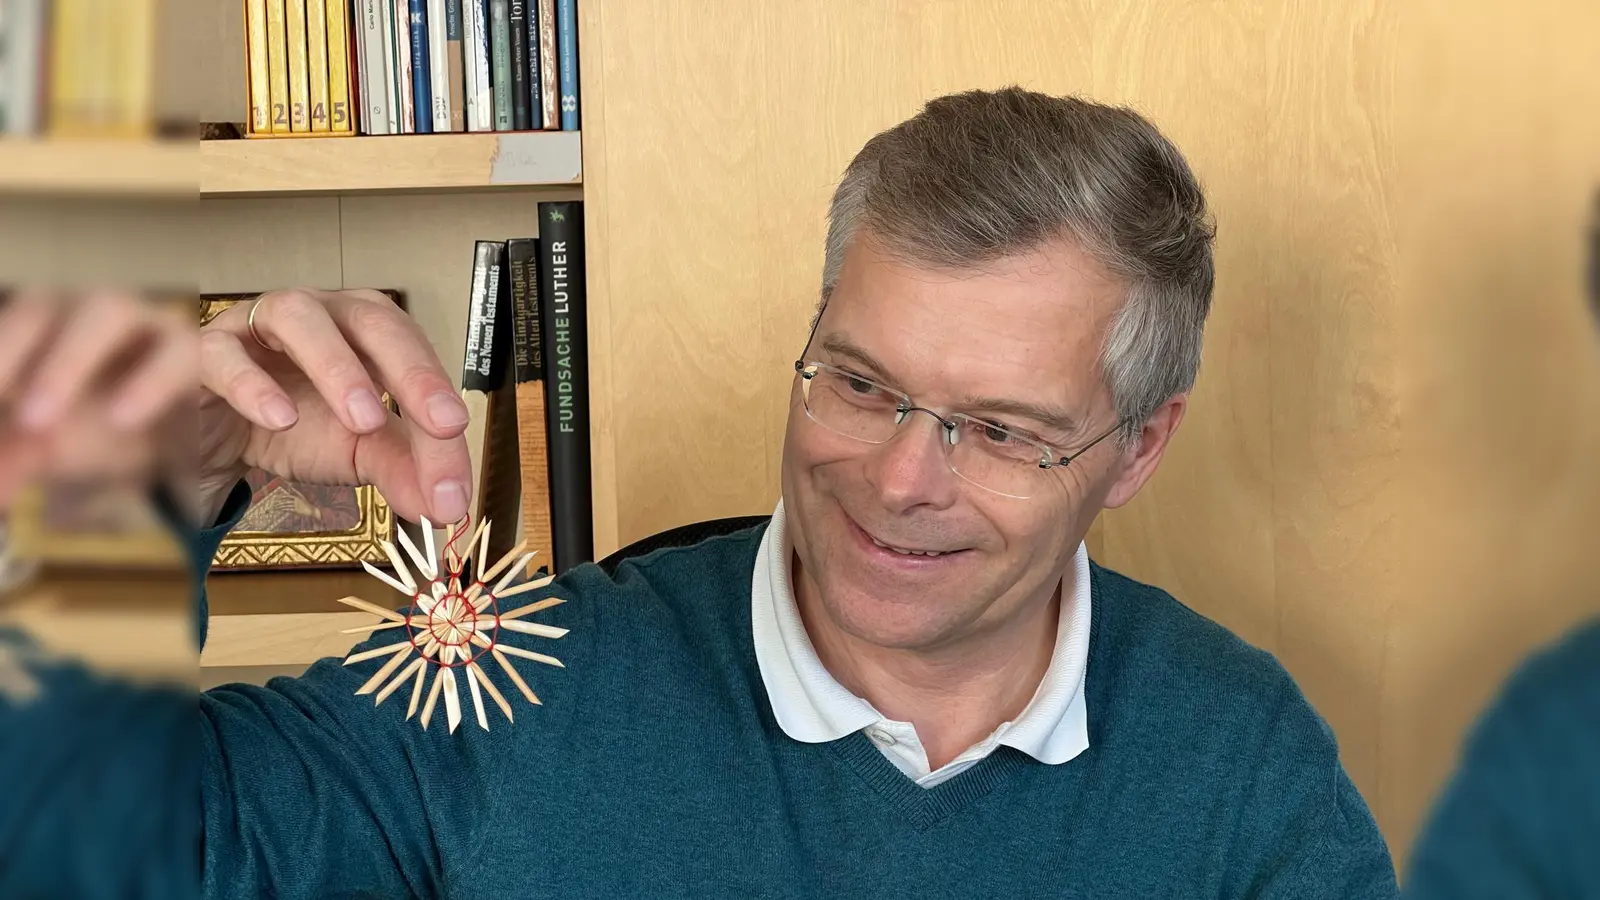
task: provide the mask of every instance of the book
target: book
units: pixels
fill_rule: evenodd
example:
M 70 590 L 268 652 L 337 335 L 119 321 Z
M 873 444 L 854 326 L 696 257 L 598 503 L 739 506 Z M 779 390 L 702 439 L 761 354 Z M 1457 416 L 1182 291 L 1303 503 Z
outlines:
M 306 16 L 310 130 L 314 132 L 328 132 L 330 119 L 329 98 L 329 36 L 327 32 L 327 0 L 305 0 Z
M 493 99 L 490 78 L 490 53 L 488 0 L 463 0 L 464 49 L 469 57 L 465 70 L 465 86 L 468 96 L 468 130 L 473 131 L 494 131 Z
M 266 0 L 267 34 L 272 110 L 272 133 L 287 133 L 291 132 L 290 111 L 291 98 L 289 89 L 286 10 L 286 0 Z
M 288 62 L 290 113 L 290 131 L 297 133 L 310 131 L 309 105 L 310 101 L 309 72 L 309 61 L 307 47 L 307 29 L 305 0 L 285 0 L 286 43 Z
M 506 243 L 498 241 L 479 241 L 475 243 L 466 349 L 463 358 L 461 388 L 470 413 L 485 425 L 479 464 L 479 483 L 473 497 L 473 519 L 489 518 L 496 526 L 491 530 L 489 559 L 499 559 L 514 546 L 520 502 L 520 477 L 515 456 L 517 435 L 515 393 L 507 373 L 511 363 L 509 325 L 511 302 L 510 283 L 506 276 Z
M 450 108 L 449 130 L 453 132 L 465 132 L 465 107 L 462 0 L 446 0 L 446 38 L 447 42 L 446 65 Z
M 250 131 L 258 133 L 267 133 L 271 131 L 271 85 L 268 53 L 266 0 L 248 0 L 246 12 L 246 36 L 249 49 L 248 72 L 250 115 Z
M 356 116 L 356 127 L 360 134 L 376 134 L 371 119 L 371 104 L 368 99 L 369 83 L 367 69 L 367 46 L 365 32 L 365 0 L 350 0 L 352 17 L 348 24 L 352 40 L 355 68 L 352 78 L 352 91 L 359 95 L 353 104 Z
M 393 107 L 394 93 L 392 88 L 393 78 L 390 53 L 391 31 L 385 16 L 384 0 L 361 0 L 362 29 L 367 53 L 368 81 L 364 102 L 368 109 L 372 134 L 384 135 L 397 133 Z
M 509 0 L 490 0 L 490 13 L 491 19 L 490 38 L 491 78 L 493 94 L 494 131 L 508 131 L 512 129 L 513 117 L 512 87 L 510 62 Z
M 552 558 L 548 444 L 546 432 L 546 405 L 541 324 L 538 300 L 538 239 L 514 239 L 507 242 L 507 265 L 511 287 L 513 336 L 512 340 L 514 391 L 519 428 L 518 447 L 520 471 L 522 534 L 530 549 L 539 552 L 533 563 L 541 567 Z
M 537 0 L 537 19 L 539 34 L 540 71 L 542 92 L 540 98 L 542 128 L 548 130 L 558 129 L 560 125 L 559 84 L 556 5 L 554 0 Z
M 414 81 L 412 67 L 410 0 L 385 0 L 393 3 L 397 91 L 399 95 L 400 121 L 399 133 L 408 134 L 415 133 L 416 129 Z
M 561 114 L 561 131 L 577 131 L 580 127 L 579 88 L 576 0 L 556 0 L 557 12 L 557 37 L 559 48 L 559 75 Z
M 44 0 L 10 0 L 6 5 L 6 23 L 7 46 L 3 63 L 7 108 L 6 121 L 0 132 L 12 134 L 34 134 L 40 128 L 40 87 L 43 82 L 41 67 L 42 48 L 45 38 L 46 10 Z
M 510 38 L 510 94 L 512 110 L 512 130 L 529 130 L 531 126 L 529 105 L 528 29 L 526 0 L 509 0 L 508 15 Z
M 430 68 L 430 89 L 432 97 L 432 130 L 437 133 L 449 132 L 451 115 L 450 75 L 447 62 L 448 50 L 446 0 L 428 0 L 427 16 Z
M 539 202 L 539 301 L 547 397 L 546 427 L 550 461 L 550 488 L 555 574 L 593 559 L 593 513 L 591 493 L 590 420 L 588 397 L 588 351 L 586 317 L 585 256 L 583 241 L 583 204 L 577 201 Z
M 529 128 L 533 130 L 543 129 L 541 65 L 539 47 L 538 0 L 526 0 L 526 37 L 527 83 L 529 103 Z
M 433 132 L 434 112 L 432 102 L 431 76 L 432 62 L 429 46 L 429 28 L 427 18 L 428 0 L 408 0 L 408 13 L 407 26 L 410 54 L 410 72 L 412 77 L 414 133 L 424 134 Z
M 326 27 L 329 89 L 328 123 L 330 132 L 351 132 L 356 125 L 352 120 L 353 103 L 350 58 L 349 0 L 326 0 Z

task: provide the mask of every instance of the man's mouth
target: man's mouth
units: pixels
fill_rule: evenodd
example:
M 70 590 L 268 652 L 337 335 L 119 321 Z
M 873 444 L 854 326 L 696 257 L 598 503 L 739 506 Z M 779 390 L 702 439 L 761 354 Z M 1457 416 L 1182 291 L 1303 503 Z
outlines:
M 864 546 L 869 545 L 889 554 L 882 557 L 884 559 L 905 559 L 909 565 L 911 559 L 942 560 L 965 553 L 965 549 L 941 549 L 902 545 L 882 540 L 864 529 L 847 515 L 845 518 L 852 530 Z
M 869 533 L 868 537 L 875 545 L 882 548 L 891 550 L 904 555 L 910 555 L 934 557 L 945 555 L 945 551 L 924 550 L 904 548 L 885 543 L 872 536 Z

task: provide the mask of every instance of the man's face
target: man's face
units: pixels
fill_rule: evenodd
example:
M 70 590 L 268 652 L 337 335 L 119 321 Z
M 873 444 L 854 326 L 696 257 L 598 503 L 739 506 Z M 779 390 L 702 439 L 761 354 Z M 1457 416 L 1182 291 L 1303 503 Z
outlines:
M 791 397 L 783 464 L 783 496 L 799 563 L 796 590 L 817 597 L 833 624 L 856 638 L 881 647 L 930 651 L 1003 626 L 1023 608 L 1049 599 L 1124 464 L 1114 437 L 1104 441 L 1068 466 L 1030 472 L 1039 482 L 1027 500 L 1001 496 L 962 479 L 949 468 L 942 429 L 930 415 L 912 414 L 886 444 L 868 444 L 829 430 L 806 415 L 798 377 Z M 906 393 L 919 405 L 946 415 L 960 411 L 1040 436 L 1069 454 L 1117 424 L 1111 397 L 1101 378 L 1099 354 L 1124 288 L 1066 240 L 973 270 L 922 269 L 896 261 L 857 237 L 806 356 Z M 1054 412 L 1076 423 L 1067 433 L 1024 415 L 987 413 L 983 400 L 1022 401 Z M 901 554 L 874 541 L 903 549 L 945 551 L 934 557 Z

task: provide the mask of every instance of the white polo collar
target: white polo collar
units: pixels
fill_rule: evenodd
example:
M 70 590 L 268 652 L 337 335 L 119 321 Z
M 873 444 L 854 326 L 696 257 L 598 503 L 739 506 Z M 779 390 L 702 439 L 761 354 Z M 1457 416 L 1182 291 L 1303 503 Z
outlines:
M 868 728 L 870 734 L 907 736 L 921 754 L 911 725 L 887 719 L 865 700 L 848 691 L 824 668 L 804 627 L 793 592 L 790 567 L 792 547 L 781 499 L 759 548 L 752 581 L 752 616 L 755 653 L 777 722 L 792 739 L 807 743 L 831 742 Z M 1090 576 L 1086 548 L 1080 543 L 1062 587 L 1062 605 L 1053 659 L 1034 696 L 1020 716 L 937 772 L 927 773 L 925 755 L 919 768 L 907 759 L 906 747 L 879 746 L 887 756 L 923 786 L 933 786 L 986 756 L 998 745 L 1010 746 L 1048 765 L 1066 763 L 1088 747 L 1087 718 L 1083 691 L 1088 653 L 1091 616 Z

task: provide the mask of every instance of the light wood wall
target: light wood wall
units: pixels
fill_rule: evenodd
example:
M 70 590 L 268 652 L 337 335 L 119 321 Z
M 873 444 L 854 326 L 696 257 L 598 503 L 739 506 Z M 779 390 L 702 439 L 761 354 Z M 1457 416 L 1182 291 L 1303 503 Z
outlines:
M 1217 300 L 1193 408 L 1157 478 L 1131 507 L 1103 518 L 1091 542 L 1099 560 L 1163 587 L 1281 658 L 1337 732 L 1347 765 L 1402 860 L 1424 809 L 1452 764 L 1456 738 L 1515 660 L 1600 604 L 1600 568 L 1592 559 L 1600 527 L 1600 343 L 1580 304 L 1579 227 L 1586 189 L 1600 182 L 1600 69 L 1592 65 L 1600 7 L 1566 0 L 1525 3 L 1235 0 L 1227 3 L 848 0 L 757 4 L 734 0 L 588 0 L 584 21 L 586 198 L 589 204 L 599 550 L 690 520 L 768 510 L 776 498 L 787 387 L 817 290 L 827 201 L 838 174 L 865 140 L 945 91 L 1012 84 L 1136 106 L 1177 142 L 1200 172 L 1219 221 Z

